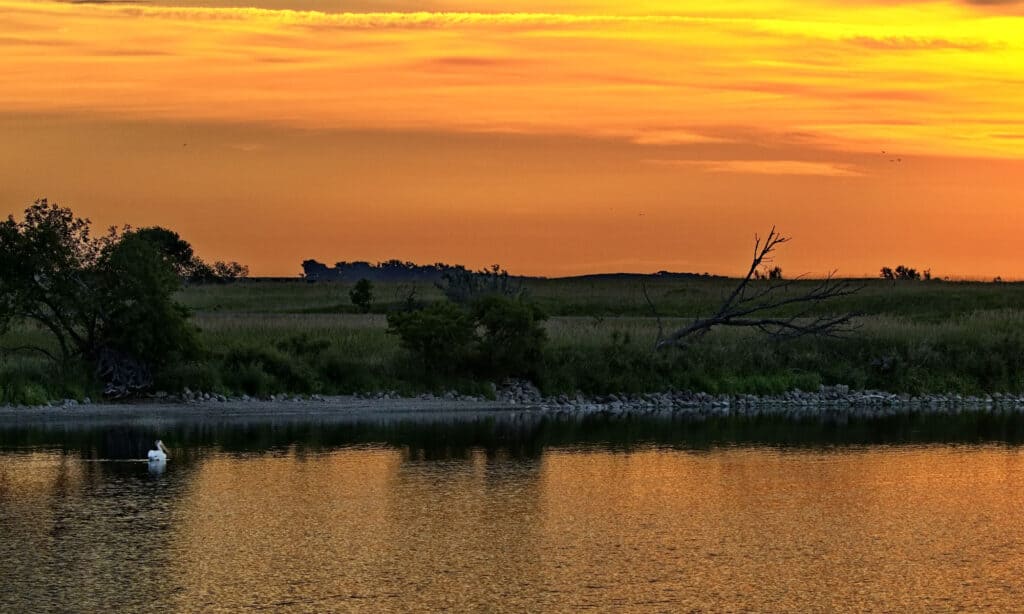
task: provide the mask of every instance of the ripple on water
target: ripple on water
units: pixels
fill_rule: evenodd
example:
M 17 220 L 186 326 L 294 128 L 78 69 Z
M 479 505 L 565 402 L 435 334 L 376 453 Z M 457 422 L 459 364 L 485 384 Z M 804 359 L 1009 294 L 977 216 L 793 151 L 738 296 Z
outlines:
M 520 456 L 482 450 L 424 460 L 402 448 L 366 446 L 309 451 L 292 448 L 268 454 L 204 448 L 187 451 L 161 475 L 150 474 L 145 463 L 91 462 L 56 449 L 28 449 L 0 455 L 0 611 L 129 611 L 163 607 L 175 611 L 518 611 L 595 609 L 627 611 L 744 610 L 773 611 L 1014 610 L 1024 601 L 1024 522 L 1024 456 L 1016 447 L 925 445 L 788 449 L 737 446 L 696 451 L 651 447 L 619 451 L 598 447 L 546 447 L 541 454 Z

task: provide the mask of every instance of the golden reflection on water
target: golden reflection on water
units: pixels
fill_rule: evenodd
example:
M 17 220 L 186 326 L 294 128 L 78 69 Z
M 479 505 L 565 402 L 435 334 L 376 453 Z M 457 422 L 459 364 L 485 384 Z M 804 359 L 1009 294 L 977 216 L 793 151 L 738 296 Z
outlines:
M 418 461 L 395 449 L 352 448 L 321 454 L 210 455 L 188 467 L 170 467 L 165 476 L 145 476 L 145 466 L 110 469 L 57 454 L 0 457 L 0 570 L 16 590 L 0 597 L 0 609 L 32 605 L 86 611 L 82 604 L 123 608 L 157 603 L 174 611 L 559 611 L 590 609 L 625 611 L 867 611 L 1016 610 L 1024 600 L 1024 456 L 1018 448 L 936 446 L 784 451 L 765 448 L 725 448 L 702 452 L 653 449 L 628 453 L 593 450 L 550 450 L 538 459 L 515 459 L 475 452 L 468 459 Z

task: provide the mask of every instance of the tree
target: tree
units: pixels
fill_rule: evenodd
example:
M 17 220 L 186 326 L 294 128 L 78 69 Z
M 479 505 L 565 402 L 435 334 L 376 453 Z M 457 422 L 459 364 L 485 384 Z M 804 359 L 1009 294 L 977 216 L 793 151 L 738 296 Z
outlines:
M 898 280 L 905 281 L 914 281 L 922 279 L 922 274 L 915 269 L 901 264 L 894 269 L 887 267 L 882 267 L 880 274 L 881 279 L 894 281 Z M 925 271 L 924 279 L 929 280 L 932 278 L 930 269 Z
M 511 376 L 525 376 L 533 374 L 541 363 L 543 351 L 547 336 L 543 323 L 548 316 L 535 304 L 498 295 L 489 295 L 476 300 L 471 307 L 471 314 L 482 333 L 479 338 L 480 364 L 484 366 L 491 377 L 501 378 Z
M 712 316 L 699 319 L 666 335 L 659 316 L 644 287 L 643 294 L 658 321 L 658 337 L 655 344 L 656 349 L 681 346 L 692 338 L 702 336 L 714 328 L 721 326 L 736 327 L 751 327 L 778 339 L 794 338 L 807 335 L 836 336 L 852 330 L 855 313 L 845 313 L 837 315 L 812 315 L 814 308 L 827 300 L 857 293 L 862 288 L 845 281 L 835 280 L 833 273 L 801 293 L 793 293 L 798 288 L 794 285 L 800 278 L 757 286 L 750 284 L 756 272 L 769 263 L 776 248 L 790 240 L 776 231 L 774 226 L 766 238 L 755 237 L 754 254 L 748 271 Z
M 438 302 L 420 310 L 389 313 L 387 317 L 388 327 L 386 332 L 399 336 L 401 346 L 420 359 L 424 373 L 453 373 L 458 371 L 466 362 L 475 340 L 476 323 L 467 311 L 452 302 Z
M 178 276 L 184 279 L 190 278 L 196 266 L 202 262 L 197 259 L 190 243 L 181 238 L 177 232 L 159 226 L 149 227 L 131 231 L 134 236 L 146 241 L 156 248 Z
M 373 299 L 373 285 L 369 280 L 364 278 L 358 281 L 350 291 L 349 295 L 352 303 L 363 313 L 369 313 Z
M 186 308 L 174 302 L 173 295 L 181 283 L 168 257 L 144 234 L 113 229 L 100 238 L 91 236 L 89 220 L 75 217 L 71 211 L 43 199 L 26 209 L 23 221 L 16 221 L 12 215 L 0 225 L 0 267 L 5 273 L 0 279 L 0 333 L 8 331 L 13 324 L 26 321 L 35 323 L 51 334 L 56 347 L 31 345 L 3 348 L 7 351 L 32 351 L 48 357 L 63 368 L 79 359 L 93 364 L 115 393 L 144 387 L 150 383 L 149 370 L 162 367 L 180 355 L 187 355 L 196 350 L 194 330 L 188 325 Z
M 765 266 L 763 270 L 755 271 L 754 275 L 754 279 L 759 280 L 783 280 L 783 273 L 781 267 L 777 266 L 769 268 Z
M 461 304 L 467 304 L 478 298 L 488 295 L 499 295 L 509 297 L 519 297 L 523 291 L 521 281 L 517 282 L 503 269 L 497 263 L 488 268 L 472 271 L 461 266 L 448 268 L 442 273 L 441 280 L 436 285 L 450 301 Z
M 216 261 L 213 265 L 209 265 L 196 257 L 191 273 L 188 277 L 188 281 L 192 283 L 230 283 L 238 280 L 247 277 L 249 273 L 248 267 L 234 261 L 230 262 Z
M 521 300 L 493 294 L 476 299 L 469 307 L 446 301 L 413 311 L 393 312 L 388 315 L 388 333 L 399 336 L 402 346 L 421 362 L 426 374 L 447 374 L 462 373 L 485 377 L 529 376 L 535 374 L 541 363 L 547 336 L 543 323 L 548 317 L 535 305 Z

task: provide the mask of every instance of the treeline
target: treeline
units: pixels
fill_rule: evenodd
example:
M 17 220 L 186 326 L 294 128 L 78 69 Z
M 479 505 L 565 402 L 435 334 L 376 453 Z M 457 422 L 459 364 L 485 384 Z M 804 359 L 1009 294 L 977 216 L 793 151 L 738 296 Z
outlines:
M 411 262 L 394 259 L 374 264 L 366 261 L 341 261 L 330 267 L 315 260 L 306 260 L 302 262 L 303 276 L 307 281 L 355 281 L 363 279 L 375 282 L 424 282 L 435 283 L 440 281 L 446 272 L 455 271 L 467 271 L 465 266 L 440 263 L 421 265 Z

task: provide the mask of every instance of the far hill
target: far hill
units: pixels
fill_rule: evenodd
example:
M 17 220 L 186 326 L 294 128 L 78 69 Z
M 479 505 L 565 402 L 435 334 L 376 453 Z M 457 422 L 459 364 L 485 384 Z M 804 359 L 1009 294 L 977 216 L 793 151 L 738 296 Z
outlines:
M 423 265 L 395 259 L 374 264 L 367 261 L 341 261 L 330 267 L 315 260 L 303 260 L 303 278 L 310 282 L 331 281 L 356 281 L 363 279 L 378 282 L 436 282 L 441 280 L 446 271 L 469 271 L 466 266 L 441 263 Z M 652 278 L 684 280 L 722 278 L 716 275 L 662 271 L 650 274 L 634 273 L 603 273 L 564 277 L 559 279 L 584 280 L 613 280 L 648 279 Z M 518 279 L 547 279 L 540 276 L 512 276 Z

